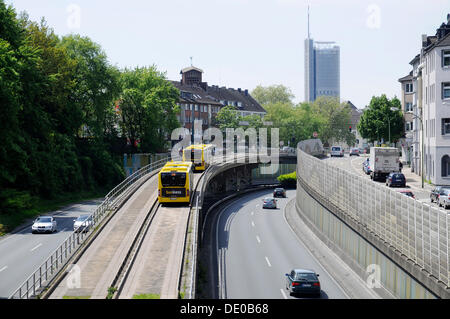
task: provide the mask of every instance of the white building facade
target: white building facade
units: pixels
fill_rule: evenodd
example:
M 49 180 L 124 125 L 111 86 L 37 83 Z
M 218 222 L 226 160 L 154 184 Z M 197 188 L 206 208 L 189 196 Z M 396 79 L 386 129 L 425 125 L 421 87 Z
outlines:
M 450 15 L 448 15 L 448 21 L 440 26 L 435 36 L 422 36 L 422 47 L 420 55 L 416 56 L 410 63 L 413 67 L 412 75 L 413 97 L 413 132 L 412 141 L 413 151 L 411 164 L 414 172 L 421 175 L 423 170 L 425 180 L 435 185 L 450 185 Z M 423 159 L 423 167 L 421 162 Z

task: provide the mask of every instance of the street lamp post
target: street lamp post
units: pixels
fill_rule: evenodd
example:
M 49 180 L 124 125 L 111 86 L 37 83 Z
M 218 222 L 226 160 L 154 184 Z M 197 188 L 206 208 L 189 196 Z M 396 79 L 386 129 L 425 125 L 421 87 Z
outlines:
M 419 120 L 421 124 L 421 154 L 420 162 L 421 169 L 420 167 L 421 179 L 421 187 L 424 188 L 424 132 L 423 121 L 422 116 L 414 115 L 413 118 Z

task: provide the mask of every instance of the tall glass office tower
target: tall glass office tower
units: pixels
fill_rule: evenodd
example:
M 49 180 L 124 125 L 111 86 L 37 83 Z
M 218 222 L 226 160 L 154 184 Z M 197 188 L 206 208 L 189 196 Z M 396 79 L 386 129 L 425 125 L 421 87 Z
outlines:
M 333 42 L 316 42 L 312 39 L 309 38 L 305 40 L 305 100 L 312 102 L 319 96 L 330 96 L 340 98 L 340 47 Z
M 305 41 L 305 100 L 309 102 L 313 101 L 319 96 L 330 96 L 340 98 L 340 47 L 334 42 L 316 42 L 310 37 L 309 26 L 309 7 L 308 10 L 308 37 Z

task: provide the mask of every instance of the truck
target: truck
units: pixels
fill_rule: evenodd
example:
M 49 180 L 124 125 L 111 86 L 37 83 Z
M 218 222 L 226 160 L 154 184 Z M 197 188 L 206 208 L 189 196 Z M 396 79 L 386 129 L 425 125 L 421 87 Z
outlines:
M 370 167 L 371 171 L 370 176 L 372 180 L 378 180 L 385 181 L 387 176 L 392 172 L 399 172 L 400 169 L 399 152 L 397 148 L 389 147 L 371 147 L 370 152 Z

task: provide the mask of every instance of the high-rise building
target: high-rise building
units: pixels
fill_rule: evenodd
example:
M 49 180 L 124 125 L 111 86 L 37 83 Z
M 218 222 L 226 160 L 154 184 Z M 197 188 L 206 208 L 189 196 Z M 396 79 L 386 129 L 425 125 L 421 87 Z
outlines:
M 309 10 L 308 13 L 308 37 L 305 41 L 305 100 L 311 102 L 315 100 L 319 96 L 330 96 L 340 98 L 340 47 L 334 42 L 316 42 L 310 37 L 309 28 Z

